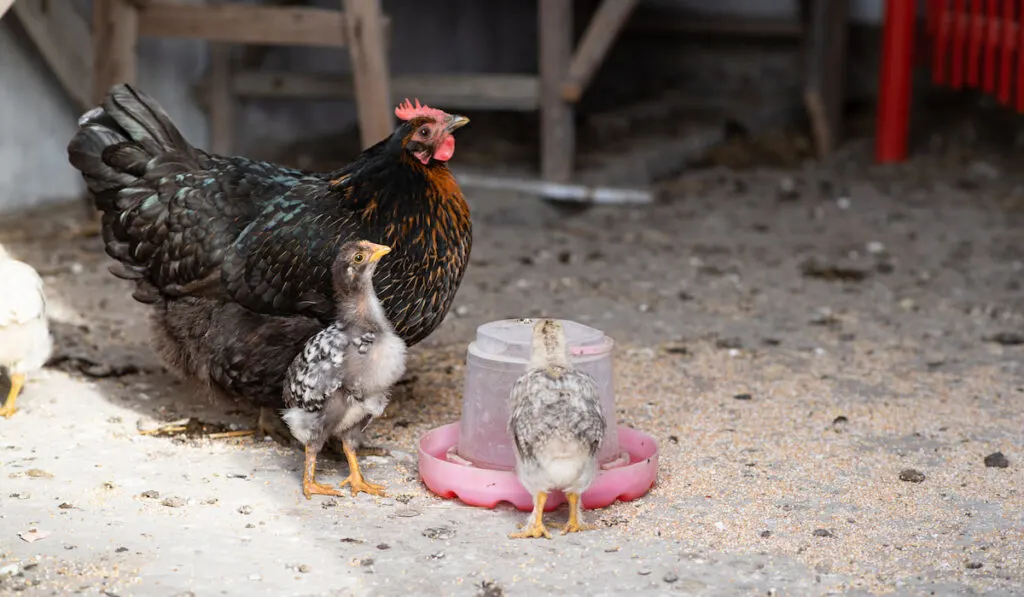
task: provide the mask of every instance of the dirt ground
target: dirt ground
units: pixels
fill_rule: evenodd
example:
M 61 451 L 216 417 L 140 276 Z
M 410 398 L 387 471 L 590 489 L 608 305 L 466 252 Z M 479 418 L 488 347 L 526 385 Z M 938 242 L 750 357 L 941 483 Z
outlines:
M 58 349 L 53 364 L 30 381 L 16 417 L 0 423 L 0 593 L 31 595 L 609 595 L 625 593 L 715 595 L 1024 595 L 1024 189 L 1009 162 L 943 150 L 894 167 L 868 167 L 868 145 L 856 143 L 832 161 L 780 170 L 727 168 L 745 160 L 722 149 L 709 166 L 662 185 L 658 204 L 640 207 L 600 207 L 571 215 L 527 195 L 469 192 L 476 227 L 472 263 L 451 315 L 437 333 L 413 350 L 410 375 L 369 437 L 390 455 L 367 458 L 367 476 L 390 486 L 389 498 L 302 499 L 299 451 L 267 441 L 140 437 L 139 426 L 194 416 L 211 423 L 247 426 L 251 411 L 209 399 L 165 374 L 148 347 L 144 308 L 130 299 L 127 284 L 110 276 L 99 238 L 79 236 L 81 205 L 3 216 L 0 241 L 46 276 Z M 417 479 L 416 439 L 432 427 L 458 419 L 466 347 L 477 325 L 506 316 L 563 316 L 603 329 L 616 340 L 617 421 L 652 433 L 662 449 L 658 484 L 644 498 L 588 513 L 600 530 L 550 541 L 516 542 L 505 537 L 525 516 L 507 507 L 477 509 L 431 495 Z M 326 459 L 322 477 L 340 480 L 345 464 Z M 986 455 L 1004 454 L 1009 466 L 986 466 Z M 46 536 L 31 543 L 18 535 L 34 529 Z

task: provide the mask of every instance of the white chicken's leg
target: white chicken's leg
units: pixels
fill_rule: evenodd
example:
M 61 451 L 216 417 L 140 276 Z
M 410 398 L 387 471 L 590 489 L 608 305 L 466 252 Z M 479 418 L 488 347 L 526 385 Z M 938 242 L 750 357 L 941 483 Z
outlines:
M 528 525 L 521 532 L 508 534 L 510 538 L 551 538 L 550 532 L 545 527 L 542 520 L 547 496 L 547 492 L 538 492 L 534 500 L 534 507 Z
M 22 374 L 12 374 L 10 377 L 11 385 L 9 393 L 4 404 L 0 409 L 0 416 L 10 419 L 17 411 L 15 405 L 17 398 L 25 382 L 25 376 Z

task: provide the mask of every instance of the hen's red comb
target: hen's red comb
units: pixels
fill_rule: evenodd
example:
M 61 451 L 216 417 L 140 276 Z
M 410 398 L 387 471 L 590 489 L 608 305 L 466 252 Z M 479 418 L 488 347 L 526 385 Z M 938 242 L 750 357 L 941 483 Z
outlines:
M 395 108 L 395 114 L 397 118 L 407 121 L 417 117 L 426 116 L 432 117 L 436 120 L 442 120 L 448 116 L 444 111 L 421 104 L 417 98 L 414 105 L 408 98 L 401 104 Z

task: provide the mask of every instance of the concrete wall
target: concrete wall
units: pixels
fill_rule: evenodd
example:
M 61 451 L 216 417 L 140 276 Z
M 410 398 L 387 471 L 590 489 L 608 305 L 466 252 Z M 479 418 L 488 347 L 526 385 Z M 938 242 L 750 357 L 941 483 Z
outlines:
M 21 30 L 9 15 L 0 26 L 0 210 L 77 196 L 83 189 L 76 172 L 66 162 L 65 147 L 80 112 L 68 101 Z M 482 2 L 478 0 L 383 0 L 384 7 L 393 17 L 392 73 L 467 72 L 534 72 L 536 61 L 536 2 Z M 194 102 L 192 88 L 206 68 L 205 46 L 201 41 L 145 39 L 140 44 L 140 86 L 160 101 L 193 144 L 206 146 L 208 134 L 205 118 Z M 238 148 L 243 152 L 270 145 L 280 146 L 301 139 L 341 132 L 354 125 L 354 107 L 340 102 L 246 102 L 237 122 Z M 260 66 L 267 69 L 330 73 L 348 72 L 348 60 L 344 50 L 283 48 L 271 51 Z M 650 3 L 725 14 L 784 18 L 795 13 L 797 0 L 645 0 Z M 884 0 L 852 0 L 852 18 L 864 22 L 879 22 Z M 316 0 L 316 5 L 335 7 L 339 0 Z M 75 0 L 87 16 L 89 0 Z

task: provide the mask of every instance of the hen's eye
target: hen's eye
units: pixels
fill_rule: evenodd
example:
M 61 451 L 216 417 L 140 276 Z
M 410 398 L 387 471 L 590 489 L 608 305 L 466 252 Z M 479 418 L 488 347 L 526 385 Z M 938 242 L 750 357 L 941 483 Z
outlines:
M 430 133 L 430 132 L 428 127 L 424 127 L 420 129 L 419 133 L 420 135 L 425 137 L 429 137 Z
M 364 259 L 364 255 L 361 253 L 357 253 L 353 258 L 353 262 L 359 264 L 357 263 L 361 263 Z

